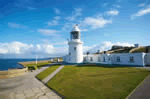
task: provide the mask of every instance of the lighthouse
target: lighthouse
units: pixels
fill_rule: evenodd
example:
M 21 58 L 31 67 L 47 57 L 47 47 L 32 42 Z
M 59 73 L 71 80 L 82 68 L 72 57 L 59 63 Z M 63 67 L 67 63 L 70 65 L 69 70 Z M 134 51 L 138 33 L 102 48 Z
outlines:
M 79 25 L 75 25 L 70 33 L 70 41 L 68 42 L 69 48 L 68 63 L 82 63 L 83 61 L 83 49 L 82 51 L 83 42 L 81 40 L 80 30 L 78 26 Z

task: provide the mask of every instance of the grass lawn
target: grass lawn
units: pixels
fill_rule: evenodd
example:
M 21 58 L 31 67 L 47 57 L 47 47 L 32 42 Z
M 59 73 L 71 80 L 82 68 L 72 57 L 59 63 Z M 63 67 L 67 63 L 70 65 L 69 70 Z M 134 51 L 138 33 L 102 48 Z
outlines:
M 47 83 L 48 86 L 67 98 L 68 99 L 125 99 L 126 96 L 143 80 L 150 74 L 150 71 L 146 71 L 148 70 L 126 67 L 107 67 L 87 66 L 81 67 L 69 66 L 65 66 L 58 74 Z
M 52 66 L 48 68 L 41 72 L 37 75 L 35 76 L 40 80 L 42 80 L 46 77 L 57 69 L 60 65 L 55 65 L 53 66 Z
M 46 60 L 42 61 L 38 61 L 37 66 L 35 61 L 27 62 L 21 62 L 19 63 L 26 67 L 28 67 L 29 71 L 31 69 L 36 69 L 44 66 L 51 63 L 50 61 Z

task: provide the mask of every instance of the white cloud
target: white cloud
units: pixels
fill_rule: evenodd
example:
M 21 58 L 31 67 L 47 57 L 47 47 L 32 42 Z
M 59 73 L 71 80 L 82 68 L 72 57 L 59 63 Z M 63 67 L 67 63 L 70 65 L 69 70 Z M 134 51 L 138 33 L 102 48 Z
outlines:
M 93 53 L 97 52 L 97 50 L 103 51 L 107 51 L 107 50 L 111 49 L 111 48 L 113 45 L 126 46 L 130 47 L 135 45 L 128 43 L 123 43 L 119 42 L 113 43 L 109 41 L 104 41 L 106 42 L 103 42 L 97 45 L 94 45 L 90 47 L 86 46 L 85 49 L 88 49 L 83 51 L 85 52 L 90 51 L 88 52 Z
M 67 17 L 66 16 L 66 20 L 73 21 L 75 21 L 77 17 L 82 15 L 81 11 L 82 13 L 82 9 L 80 8 L 74 8 L 74 11 L 73 11 L 71 16 Z
M 55 16 L 52 21 L 48 22 L 48 26 L 54 26 L 58 25 L 58 20 L 62 19 L 61 18 L 60 16 Z
M 142 7 L 145 6 L 145 3 L 142 3 L 138 5 L 138 7 Z
M 28 10 L 36 10 L 36 8 L 32 7 L 27 7 Z
M 107 20 L 101 17 L 100 18 L 86 17 L 83 22 L 83 24 L 89 26 L 93 29 L 102 28 L 107 24 L 111 24 L 113 22 L 111 20 Z
M 119 5 L 111 5 L 117 8 L 121 8 L 121 6 Z
M 58 25 L 58 21 L 57 20 L 53 20 L 50 22 L 48 22 L 48 26 L 54 26 Z
M 29 10 L 36 10 L 36 8 L 34 7 L 29 6 L 25 6 L 24 4 L 19 3 L 15 3 L 14 6 L 17 7 L 21 8 L 25 8 Z
M 56 20 L 60 20 L 62 18 L 59 16 L 55 16 L 54 19 Z
M 117 10 L 109 10 L 111 11 L 107 11 L 106 14 L 109 15 L 110 15 L 114 16 L 119 14 L 119 11 Z
M 68 48 L 66 47 L 55 47 L 51 44 L 47 44 L 43 43 L 44 44 L 38 44 L 34 46 L 35 45 L 29 44 L 31 45 L 27 44 L 21 42 L 15 41 L 14 42 L 6 43 L 0 43 L 0 54 L 1 54 L 7 58 L 11 55 L 22 57 L 26 57 L 30 58 L 36 55 L 43 57 L 46 56 L 60 56 L 66 55 L 68 52 Z M 65 43 L 67 42 L 62 42 Z
M 31 48 L 32 46 L 33 45 L 28 45 L 20 42 L 14 41 L 15 42 L 7 43 L 0 43 L 0 51 L 1 49 L 0 54 L 8 54 L 6 53 L 11 54 L 19 54 L 24 53 L 25 50 Z
M 55 34 L 59 32 L 60 31 L 49 29 L 38 29 L 38 32 L 43 33 L 41 34 L 47 35 L 56 36 L 58 34 Z
M 132 15 L 131 14 L 131 19 L 135 19 L 136 17 L 143 16 L 150 13 L 150 7 L 147 7 L 147 8 L 140 10 L 136 13 Z
M 27 27 L 23 25 L 10 22 L 8 22 L 8 26 L 12 28 L 27 28 Z
M 82 31 L 85 32 L 89 30 L 87 29 L 80 29 L 81 33 Z
M 109 3 L 105 3 L 101 4 L 102 7 L 106 7 L 108 4 Z
M 54 8 L 54 12 L 57 14 L 60 14 L 60 10 L 58 8 Z

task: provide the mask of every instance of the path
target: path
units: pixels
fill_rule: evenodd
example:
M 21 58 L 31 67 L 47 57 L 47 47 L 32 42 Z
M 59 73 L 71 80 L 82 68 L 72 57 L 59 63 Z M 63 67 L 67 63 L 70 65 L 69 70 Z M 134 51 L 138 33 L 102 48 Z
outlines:
M 146 78 L 143 82 L 142 82 L 138 85 L 140 86 L 136 86 L 138 87 L 132 91 L 126 99 L 150 99 L 150 75 L 147 77 Z M 135 67 L 137 68 L 150 70 L 150 67 Z
M 58 96 L 58 95 L 48 88 L 41 82 L 35 78 L 35 74 L 36 75 L 45 69 L 49 67 L 42 67 L 42 68 L 37 70 L 33 72 L 29 72 L 24 75 L 17 77 L 4 79 L 0 79 L 0 99 L 60 99 L 62 98 Z
M 47 76 L 49 77 L 47 77 L 41 81 L 46 84 L 49 80 L 55 76 L 64 66 L 65 65 L 62 65 L 51 74 Z

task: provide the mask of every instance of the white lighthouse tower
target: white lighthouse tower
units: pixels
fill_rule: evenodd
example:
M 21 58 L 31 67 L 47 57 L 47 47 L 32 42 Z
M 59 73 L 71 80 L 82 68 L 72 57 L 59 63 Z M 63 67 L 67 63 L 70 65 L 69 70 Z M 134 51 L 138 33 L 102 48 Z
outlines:
M 68 63 L 82 63 L 83 61 L 83 52 L 82 48 L 83 42 L 79 39 L 81 39 L 80 36 L 80 28 L 79 30 L 78 25 L 76 25 L 76 27 L 75 25 L 70 33 L 70 41 L 68 42 L 69 48 Z

